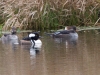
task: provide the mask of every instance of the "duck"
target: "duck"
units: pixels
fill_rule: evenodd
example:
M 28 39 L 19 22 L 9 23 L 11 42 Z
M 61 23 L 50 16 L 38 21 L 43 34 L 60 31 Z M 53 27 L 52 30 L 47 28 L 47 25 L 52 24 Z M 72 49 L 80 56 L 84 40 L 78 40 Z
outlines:
M 23 45 L 27 44 L 25 45 L 30 44 L 31 44 L 31 48 L 33 48 L 40 49 L 42 45 L 42 41 L 39 39 L 40 37 L 38 32 L 34 32 L 30 33 L 27 37 L 22 38 L 21 43 Z
M 7 34 L 8 33 L 3 34 L 3 36 L 1 38 L 3 44 L 11 43 L 14 44 L 19 44 L 19 39 L 17 35 L 16 36 L 17 31 L 18 30 L 14 27 L 11 28 L 11 33 Z
M 71 47 L 69 46 L 75 47 L 77 45 L 78 39 L 78 34 L 76 30 L 76 27 L 74 26 L 67 26 L 67 28 L 66 26 L 64 30 L 57 31 L 52 34 L 52 36 L 54 40 L 56 43 L 60 43 L 64 42 L 66 46 L 66 48 Z
M 52 34 L 53 37 L 58 38 L 68 38 L 73 37 L 77 38 L 78 37 L 78 33 L 76 31 L 76 27 L 74 26 L 69 26 L 65 27 L 65 30 L 63 30 L 57 31 Z

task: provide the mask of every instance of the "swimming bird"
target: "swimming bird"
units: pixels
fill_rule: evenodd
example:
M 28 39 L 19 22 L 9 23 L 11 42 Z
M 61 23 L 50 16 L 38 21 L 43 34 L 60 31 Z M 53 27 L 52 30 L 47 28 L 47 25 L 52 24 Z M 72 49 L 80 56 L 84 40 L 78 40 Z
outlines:
M 19 40 L 17 34 L 16 36 L 17 30 L 15 27 L 12 27 L 11 32 L 10 34 L 4 33 L 6 34 L 3 34 L 2 38 L 1 36 L 2 43 L 6 44 L 9 43 L 15 44 L 19 44 Z
M 78 37 L 78 35 L 76 31 L 76 27 L 74 26 L 68 26 L 70 27 L 65 27 L 65 30 L 57 31 L 52 34 L 53 37 L 60 38 L 68 38 L 73 36 L 74 37 Z
M 33 32 L 35 33 L 31 33 L 27 36 L 29 37 L 24 37 L 21 41 L 21 43 L 22 45 L 27 44 L 31 44 L 32 46 L 30 47 L 35 48 L 36 48 L 40 49 L 42 45 L 42 41 L 39 39 L 40 37 L 38 32 Z
M 68 27 L 70 26 L 66 27 L 65 26 L 65 30 L 62 30 L 54 32 L 52 35 L 53 38 L 56 43 L 60 43 L 64 42 L 66 46 L 67 49 L 69 46 L 73 46 L 73 47 L 77 45 L 78 39 L 78 33 L 76 32 L 76 28 L 77 27 L 73 26 Z

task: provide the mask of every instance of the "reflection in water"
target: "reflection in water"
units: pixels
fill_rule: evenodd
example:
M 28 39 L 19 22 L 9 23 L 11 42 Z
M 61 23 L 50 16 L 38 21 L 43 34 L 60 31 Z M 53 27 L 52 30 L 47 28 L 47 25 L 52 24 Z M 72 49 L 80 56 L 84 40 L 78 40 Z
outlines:
M 17 49 L 15 50 L 12 49 L 11 45 L 7 45 L 5 46 L 0 40 L 0 75 L 99 75 L 100 71 L 100 59 L 99 61 L 100 55 L 100 43 L 99 38 L 100 40 L 100 35 L 94 33 L 96 32 L 92 31 L 89 31 L 91 32 L 78 32 L 79 36 L 78 41 L 77 40 L 75 44 L 75 41 L 63 39 L 53 38 L 47 36 L 43 36 L 44 38 L 42 39 L 43 45 L 39 53 L 36 53 L 36 49 L 31 48 L 31 45 L 22 45 L 17 46 Z M 66 47 L 66 43 L 67 41 L 67 45 Z
M 17 50 L 16 49 L 19 43 L 18 36 L 16 35 L 9 35 L 5 36 L 3 35 L 0 39 L 0 40 L 5 47 L 8 46 L 8 47 L 11 46 L 13 50 Z
M 36 61 L 36 54 L 38 54 L 41 50 L 41 48 L 33 48 L 33 45 L 32 47 L 29 43 L 29 45 L 27 44 L 25 45 L 21 45 L 21 49 L 24 50 L 29 51 L 30 57 L 30 61 L 31 69 L 35 69 L 34 68 Z
M 61 74 L 66 75 L 92 75 L 99 74 L 100 68 L 99 63 L 100 65 L 100 61 L 98 60 L 100 56 L 99 54 L 100 52 L 99 53 L 99 48 L 100 40 L 99 42 L 100 35 L 98 35 L 92 32 L 88 32 L 84 33 L 85 32 L 79 32 L 79 37 L 77 43 L 77 45 L 76 46 L 72 46 L 70 45 L 74 45 L 72 44 L 74 43 L 69 40 L 67 41 L 69 42 L 67 42 L 69 46 L 71 46 L 72 47 L 67 47 L 67 50 L 66 47 L 64 44 L 66 41 L 67 40 L 60 38 L 62 39 L 56 38 L 56 39 L 54 38 L 53 40 L 49 38 L 48 36 L 46 40 L 45 43 L 45 58 L 46 62 L 45 62 L 47 70 L 46 69 L 46 74 L 53 75 L 53 74 L 58 75 L 63 75 Z M 53 41 L 55 39 L 56 40 L 55 42 Z M 47 40 L 48 38 L 49 40 L 48 42 Z M 50 66 L 52 65 L 53 67 Z M 52 46 L 52 50 L 51 48 Z M 49 45 L 48 43 L 49 42 Z

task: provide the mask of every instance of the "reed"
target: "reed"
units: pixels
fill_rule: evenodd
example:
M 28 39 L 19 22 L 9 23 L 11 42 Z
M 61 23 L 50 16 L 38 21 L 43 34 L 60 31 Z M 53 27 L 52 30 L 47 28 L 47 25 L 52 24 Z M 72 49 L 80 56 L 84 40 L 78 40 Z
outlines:
M 3 24 L 3 30 L 8 30 L 13 26 L 17 27 L 21 30 L 22 29 L 28 30 L 27 29 L 37 30 L 54 29 L 68 25 L 85 26 L 91 25 L 89 26 L 91 26 L 97 21 L 98 17 L 98 13 L 100 6 L 99 1 L 97 0 L 66 0 L 8 0 L 6 1 L 0 0 L 0 11 L 1 15 L 0 16 L 3 18 L 0 18 L 0 24 Z

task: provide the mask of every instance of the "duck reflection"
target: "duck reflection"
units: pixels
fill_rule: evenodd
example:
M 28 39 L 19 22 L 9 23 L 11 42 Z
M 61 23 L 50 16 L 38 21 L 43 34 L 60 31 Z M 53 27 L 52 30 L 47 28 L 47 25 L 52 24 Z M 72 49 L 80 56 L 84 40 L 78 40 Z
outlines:
M 38 54 L 41 50 L 41 48 L 35 48 L 37 47 L 33 48 L 32 45 L 28 44 L 23 44 L 25 45 L 21 45 L 21 49 L 24 50 L 28 50 L 30 54 L 30 56 L 31 56 L 35 57 L 37 53 Z

